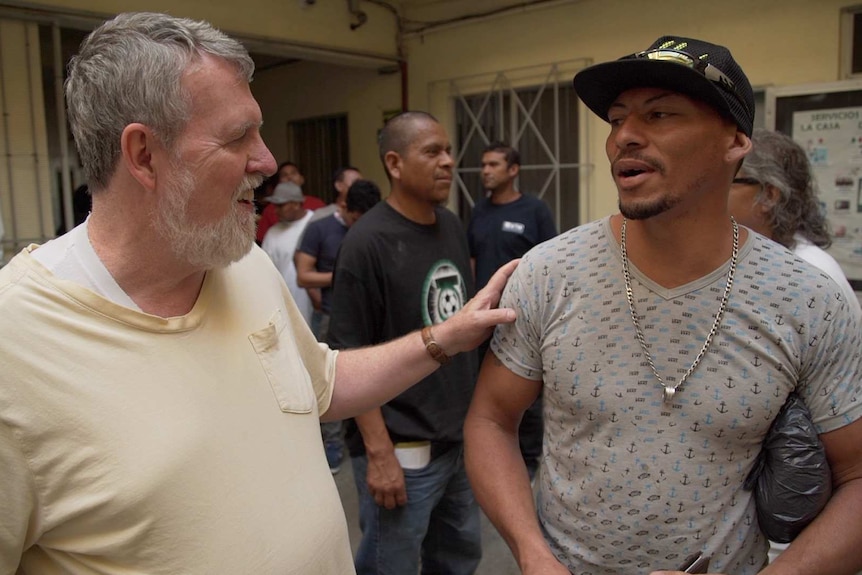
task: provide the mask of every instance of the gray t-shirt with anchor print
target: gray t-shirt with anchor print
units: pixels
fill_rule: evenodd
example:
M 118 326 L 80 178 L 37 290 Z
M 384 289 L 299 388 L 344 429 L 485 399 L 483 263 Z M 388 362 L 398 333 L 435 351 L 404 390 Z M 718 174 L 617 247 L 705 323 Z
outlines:
M 862 416 L 859 385 L 862 380 L 862 320 L 844 303 L 841 290 L 830 278 L 779 245 L 751 232 L 742 247 L 725 318 L 700 364 L 668 406 L 636 338 L 627 302 L 619 247 L 607 218 L 569 231 L 532 249 L 523 259 L 507 287 L 501 305 L 518 310 L 515 324 L 497 327 L 491 349 L 517 375 L 544 382 L 545 441 L 537 506 L 543 530 L 553 550 L 574 574 L 645 574 L 657 569 L 675 569 L 689 554 L 702 551 L 711 557 L 710 571 L 736 575 L 754 574 L 765 564 L 768 543 L 759 531 L 752 496 L 741 488 L 770 424 L 789 392 L 798 388 L 821 432 L 837 429 Z M 677 382 L 700 350 L 719 307 L 730 261 L 708 276 L 671 290 L 660 287 L 631 266 L 635 307 L 656 368 L 665 380 Z

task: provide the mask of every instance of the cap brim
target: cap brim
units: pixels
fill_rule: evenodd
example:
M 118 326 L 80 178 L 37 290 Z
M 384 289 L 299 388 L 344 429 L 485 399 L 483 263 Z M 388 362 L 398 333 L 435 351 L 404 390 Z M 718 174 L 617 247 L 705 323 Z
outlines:
M 723 115 L 732 119 L 731 110 L 720 89 L 698 72 L 684 65 L 670 62 L 642 59 L 610 61 L 586 68 L 575 75 L 573 83 L 576 92 L 581 100 L 598 116 L 607 122 L 609 109 L 623 91 L 635 88 L 647 87 L 662 88 L 681 93 L 710 105 Z

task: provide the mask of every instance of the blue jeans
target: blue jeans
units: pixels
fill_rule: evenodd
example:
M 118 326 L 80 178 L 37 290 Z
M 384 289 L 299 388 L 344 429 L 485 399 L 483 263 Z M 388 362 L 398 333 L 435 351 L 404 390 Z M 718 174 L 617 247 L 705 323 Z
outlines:
M 342 423 L 341 419 L 336 421 L 326 422 L 321 422 L 320 426 L 322 438 L 325 445 L 334 445 L 343 447 L 344 441 L 342 433 Z
M 481 559 L 481 531 L 479 511 L 465 472 L 462 447 L 456 447 L 433 459 L 424 469 L 404 470 L 408 502 L 405 506 L 389 510 L 376 504 L 366 486 L 367 456 L 351 457 L 359 498 L 360 523 L 362 538 L 355 560 L 357 575 L 415 575 L 419 573 L 421 559 L 422 574 L 451 575 L 468 575 L 474 573 Z
M 330 314 L 318 310 L 314 310 L 312 313 L 310 327 L 311 331 L 319 342 L 326 342 L 330 320 Z

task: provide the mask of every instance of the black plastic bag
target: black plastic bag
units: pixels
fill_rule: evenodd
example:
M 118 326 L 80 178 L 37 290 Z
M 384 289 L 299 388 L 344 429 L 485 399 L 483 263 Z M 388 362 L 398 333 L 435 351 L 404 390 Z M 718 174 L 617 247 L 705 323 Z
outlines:
M 797 393 L 792 393 L 773 422 L 764 440 L 761 451 L 744 483 L 744 489 L 754 491 L 758 519 L 761 529 L 770 540 L 782 543 L 789 543 L 815 518 L 827 503 L 832 494 L 832 478 L 825 452 L 807 408 Z

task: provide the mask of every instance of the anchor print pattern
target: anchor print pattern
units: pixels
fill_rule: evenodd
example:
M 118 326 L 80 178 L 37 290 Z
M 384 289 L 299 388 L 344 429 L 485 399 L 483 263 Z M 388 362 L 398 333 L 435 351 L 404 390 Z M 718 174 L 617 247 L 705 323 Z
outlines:
M 691 553 L 703 551 L 711 557 L 711 571 L 743 575 L 756 573 L 763 564 L 767 543 L 758 531 L 753 500 L 741 487 L 773 418 L 796 384 L 823 432 L 860 417 L 860 327 L 834 294 L 839 289 L 827 278 L 779 246 L 751 233 L 743 246 L 727 313 L 708 353 L 668 406 L 662 402 L 662 387 L 653 376 L 636 339 L 626 301 L 619 250 L 606 219 L 567 232 L 527 253 L 506 289 L 502 305 L 518 310 L 516 324 L 498 327 L 491 348 L 510 370 L 524 378 L 544 380 L 545 442 L 537 510 L 554 553 L 576 574 L 646 574 L 653 570 L 673 568 Z M 677 382 L 701 347 L 720 303 L 728 264 L 701 279 L 669 291 L 632 269 L 634 298 L 645 337 L 659 373 L 668 381 Z

